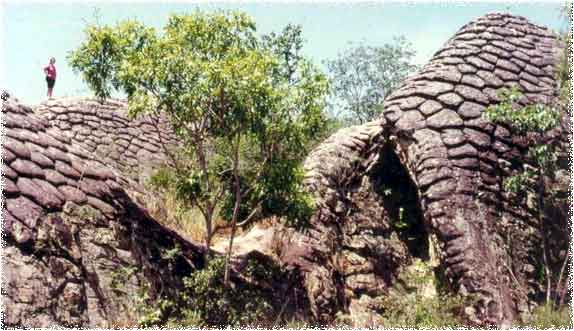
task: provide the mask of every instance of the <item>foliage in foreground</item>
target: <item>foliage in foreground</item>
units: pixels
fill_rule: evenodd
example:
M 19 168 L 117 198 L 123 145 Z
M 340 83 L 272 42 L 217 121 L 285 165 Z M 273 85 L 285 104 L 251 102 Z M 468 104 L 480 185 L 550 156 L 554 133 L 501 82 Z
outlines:
M 144 203 L 146 208 L 154 219 L 158 220 L 162 224 L 174 230 L 185 238 L 194 242 L 201 242 L 204 240 L 206 233 L 201 213 L 198 209 L 191 207 L 187 201 L 179 198 L 175 188 L 171 183 L 173 179 L 173 170 L 169 168 L 159 168 L 149 179 Z M 214 211 L 214 226 L 216 229 L 226 224 L 219 217 L 219 210 Z
M 515 86 L 509 90 L 505 89 L 500 90 L 498 94 L 501 99 L 499 104 L 488 107 L 485 111 L 484 116 L 493 122 L 509 126 L 515 135 L 522 136 L 528 139 L 527 133 L 543 134 L 549 130 L 558 126 L 560 115 L 558 111 L 546 105 L 538 104 L 534 104 L 521 107 L 515 106 L 519 99 L 523 97 L 522 93 Z M 505 179 L 504 184 L 505 190 L 517 193 L 525 189 L 529 189 L 535 191 L 543 188 L 538 186 L 545 183 L 540 182 L 545 175 L 552 176 L 555 169 L 555 165 L 557 157 L 556 152 L 552 146 L 544 143 L 537 142 L 534 138 L 529 138 L 533 146 L 529 148 L 527 162 L 530 162 L 533 167 L 527 168 L 521 173 Z
M 560 224 L 566 224 L 566 212 L 558 212 L 562 206 L 567 206 L 568 202 L 562 192 L 567 189 L 561 185 L 555 185 L 555 181 L 559 167 L 558 163 L 560 152 L 554 145 L 544 139 L 544 135 L 550 130 L 554 129 L 560 125 L 560 112 L 552 105 L 535 104 L 520 107 L 516 104 L 523 96 L 516 87 L 511 89 L 499 91 L 501 102 L 486 109 L 484 116 L 495 123 L 508 126 L 515 135 L 525 140 L 529 146 L 523 163 L 519 165 L 522 169 L 515 174 L 504 179 L 503 186 L 505 191 L 513 193 L 517 199 L 523 199 L 529 195 L 534 198 L 528 205 L 534 212 L 533 217 L 541 235 L 541 257 L 533 257 L 537 262 L 539 270 L 539 281 L 544 282 L 545 303 L 539 312 L 541 320 L 554 319 L 559 315 L 568 294 L 566 269 L 569 259 L 567 241 L 559 237 L 565 235 L 565 229 L 561 228 Z M 560 252 L 567 252 L 563 256 Z
M 183 320 L 178 323 L 195 325 L 204 327 L 209 326 L 226 326 L 237 327 L 257 324 L 272 316 L 274 311 L 271 303 L 266 300 L 265 295 L 256 288 L 248 285 L 226 289 L 223 285 L 225 261 L 221 258 L 217 258 L 210 263 L 207 268 L 193 274 L 185 280 L 185 288 L 184 299 L 188 306 L 183 313 Z
M 297 321 L 293 315 L 285 310 L 284 303 L 290 299 L 276 297 L 281 294 L 273 291 L 264 284 L 275 284 L 292 280 L 288 271 L 283 270 L 272 262 L 249 257 L 240 277 L 233 279 L 232 286 L 225 286 L 224 282 L 225 268 L 225 257 L 218 256 L 213 258 L 205 268 L 194 272 L 184 279 L 184 288 L 179 292 L 178 297 L 170 299 L 161 298 L 152 302 L 143 310 L 138 322 L 140 327 L 157 327 L 184 328 L 197 327 L 203 328 L 220 327 L 244 327 L 248 326 L 271 327 L 291 323 L 288 321 Z
M 392 288 L 389 295 L 381 300 L 383 327 L 456 327 L 462 325 L 463 308 L 465 301 L 461 298 L 453 295 L 441 287 L 433 269 L 429 262 L 416 259 L 399 277 L 399 281 Z
M 299 53 L 302 42 L 300 27 L 287 26 L 281 33 L 260 37 L 256 34 L 256 25 L 252 18 L 241 12 L 226 12 L 206 13 L 198 11 L 187 15 L 171 15 L 162 33 L 135 21 L 123 21 L 114 26 L 89 25 L 86 30 L 86 40 L 68 56 L 72 68 L 80 73 L 98 97 L 107 99 L 115 89 L 127 94 L 130 113 L 135 116 L 143 113 L 162 114 L 169 119 L 181 144 L 182 158 L 170 157 L 174 164 L 174 180 L 167 184 L 174 186 L 179 198 L 200 211 L 204 219 L 206 254 L 208 258 L 214 227 L 214 215 L 217 210 L 232 224 L 227 260 L 229 266 L 236 225 L 246 223 L 258 216 L 279 216 L 299 225 L 304 224 L 312 210 L 311 200 L 303 189 L 301 163 L 311 144 L 325 130 L 324 107 L 328 86 L 325 76 Z M 226 268 L 225 284 L 229 279 L 229 267 Z
M 567 305 L 556 308 L 551 305 L 541 305 L 534 310 L 531 316 L 521 323 L 520 326 L 525 327 L 546 329 L 561 328 L 571 329 L 573 325 L 570 313 L 570 309 Z

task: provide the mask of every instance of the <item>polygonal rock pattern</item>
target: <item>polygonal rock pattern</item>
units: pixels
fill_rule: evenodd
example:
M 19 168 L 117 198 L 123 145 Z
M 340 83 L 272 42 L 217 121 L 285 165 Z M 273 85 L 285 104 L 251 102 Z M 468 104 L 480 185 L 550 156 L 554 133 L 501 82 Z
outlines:
M 313 151 L 306 161 L 307 177 L 306 181 L 308 189 L 315 194 L 318 211 L 311 222 L 312 227 L 306 240 L 300 240 L 290 249 L 302 252 L 301 258 L 294 258 L 294 253 L 284 260 L 287 264 L 300 265 L 302 270 L 309 270 L 306 274 L 306 284 L 312 311 L 320 321 L 328 322 L 341 308 L 341 299 L 352 300 L 354 296 L 347 293 L 380 293 L 398 266 L 408 258 L 406 246 L 398 240 L 393 240 L 388 212 L 383 205 L 383 201 L 374 190 L 376 183 L 363 175 L 378 165 L 378 145 L 372 143 L 381 140 L 381 128 L 378 121 L 361 126 L 356 126 L 344 129 L 335 134 Z M 379 268 L 385 262 L 388 269 Z
M 160 225 L 132 200 L 126 191 L 133 182 L 122 179 L 103 162 L 81 147 L 72 146 L 73 139 L 57 134 L 47 119 L 36 115 L 31 109 L 8 98 L 2 109 L 6 131 L 2 148 L 3 215 L 3 233 L 6 246 L 3 250 L 3 279 L 4 325 L 18 327 L 77 326 L 107 327 L 134 317 L 137 302 L 146 292 L 153 298 L 160 294 L 170 296 L 183 286 L 181 278 L 202 264 L 202 250 Z M 176 249 L 180 250 L 172 262 L 164 259 L 165 251 Z
M 341 130 L 315 149 L 306 160 L 307 189 L 315 195 L 317 211 L 312 220 L 305 260 L 322 267 L 309 269 L 306 278 L 310 300 L 317 316 L 325 321 L 334 311 L 345 310 L 359 297 L 384 295 L 386 286 L 393 281 L 392 272 L 409 260 L 400 244 L 384 242 L 396 232 L 388 228 L 395 218 L 377 183 L 391 170 L 385 158 L 396 157 L 415 187 L 422 224 L 438 243 L 440 267 L 453 290 L 474 300 L 467 311 L 470 321 L 481 324 L 507 324 L 529 309 L 542 288 L 532 272 L 541 254 L 541 237 L 545 234 L 535 222 L 535 212 L 524 200 L 503 190 L 503 179 L 519 172 L 528 146 L 520 138 L 512 136 L 507 128 L 489 122 L 481 117 L 485 108 L 499 101 L 496 93 L 499 88 L 517 86 L 525 95 L 519 104 L 550 103 L 556 98 L 556 64 L 560 53 L 557 38 L 546 28 L 532 24 L 524 18 L 503 14 L 489 14 L 466 25 L 437 52 L 429 63 L 385 99 L 382 118 L 361 126 Z M 554 236 L 551 249 L 559 266 L 568 247 L 567 214 L 557 212 L 553 218 L 562 231 Z M 563 152 L 568 151 L 568 119 L 565 115 L 562 127 L 547 133 L 546 143 L 553 144 Z M 365 221 L 366 236 L 357 234 Z M 387 261 L 394 255 L 397 266 Z M 391 274 L 382 280 L 378 275 Z M 367 242 L 354 245 L 356 240 Z M 568 185 L 562 187 L 568 193 Z
M 526 201 L 503 190 L 502 179 L 517 173 L 529 145 L 506 128 L 481 118 L 486 107 L 499 101 L 496 90 L 516 85 L 527 95 L 519 103 L 551 102 L 555 96 L 555 65 L 558 54 L 556 38 L 547 29 L 530 23 L 524 18 L 492 13 L 464 26 L 419 73 L 409 78 L 384 101 L 385 114 L 376 121 L 339 131 L 314 150 L 305 161 L 307 189 L 315 195 L 317 210 L 306 233 L 290 235 L 282 244 L 280 258 L 286 266 L 302 271 L 310 307 L 318 321 L 331 322 L 337 313 L 346 310 L 378 313 L 371 303 L 386 292 L 412 257 L 432 259 L 435 245 L 443 274 L 453 290 L 476 301 L 466 310 L 471 321 L 481 324 L 507 324 L 519 313 L 530 310 L 543 289 L 536 277 L 544 231 L 554 232 L 548 248 L 550 260 L 563 261 L 568 241 L 567 224 L 557 221 L 543 231 L 532 221 L 535 212 Z M 133 299 L 146 287 L 152 296 L 172 293 L 180 287 L 182 278 L 201 265 L 200 250 L 159 225 L 131 200 L 125 190 L 136 184 L 117 175 L 116 169 L 141 182 L 152 168 L 169 160 L 163 148 L 175 143 L 167 125 L 152 118 L 128 119 L 124 102 L 110 101 L 102 104 L 90 99 L 60 99 L 46 102 L 36 109 L 40 116 L 9 98 L 4 108 L 6 134 L 2 151 L 3 225 L 7 246 L 4 251 L 5 322 L 7 326 L 110 326 L 115 321 L 129 319 L 135 305 Z M 544 137 L 547 143 L 568 151 L 569 121 Z M 560 169 L 553 183 L 567 189 L 569 182 L 567 171 Z M 177 248 L 182 251 L 174 261 L 165 261 L 163 252 Z M 403 218 L 415 222 L 407 233 L 400 229 Z M 552 220 L 566 219 L 562 209 L 553 210 Z M 563 154 L 559 164 L 566 164 Z
M 107 163 L 135 180 L 142 182 L 151 175 L 152 170 L 158 166 L 169 163 L 172 148 L 176 145 L 175 137 L 167 122 L 158 116 L 146 115 L 133 119 L 128 117 L 127 103 L 117 100 L 109 99 L 101 103 L 95 99 L 87 98 L 62 98 L 45 101 L 34 110 L 50 123 L 52 127 L 47 131 L 58 132 L 57 135 L 70 138 L 71 142 L 98 156 Z

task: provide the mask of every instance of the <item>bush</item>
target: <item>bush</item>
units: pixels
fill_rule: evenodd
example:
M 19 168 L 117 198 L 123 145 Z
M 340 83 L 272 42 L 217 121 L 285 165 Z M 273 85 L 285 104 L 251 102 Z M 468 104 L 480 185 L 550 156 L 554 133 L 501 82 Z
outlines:
M 228 326 L 235 327 L 266 324 L 274 314 L 274 308 L 261 290 L 250 284 L 243 283 L 235 284 L 227 288 L 223 285 L 225 266 L 225 260 L 220 257 L 212 259 L 206 268 L 196 272 L 184 279 L 185 291 L 183 298 L 186 306 L 182 310 L 180 319 L 176 324 L 184 326 L 215 327 L 213 326 L 223 327 Z M 261 274 L 255 266 L 251 265 L 245 270 L 249 277 L 250 272 L 255 272 L 254 276 L 266 278 L 273 277 L 272 273 Z
M 163 225 L 168 227 L 189 240 L 197 242 L 202 242 L 205 238 L 206 234 L 206 230 L 202 222 L 203 217 L 199 209 L 195 208 L 187 201 L 179 197 L 176 189 L 175 182 L 177 179 L 174 169 L 164 167 L 158 169 L 149 179 L 147 188 L 149 193 L 146 195 L 144 203 L 152 217 L 157 220 Z M 218 217 L 218 210 L 214 211 L 215 227 L 223 223 Z
M 435 291 L 439 285 L 432 267 L 426 262 L 416 258 L 413 264 L 404 270 L 398 282 L 389 290 L 389 295 L 379 298 L 383 327 L 454 327 L 462 325 L 462 318 L 465 300 L 444 291 Z

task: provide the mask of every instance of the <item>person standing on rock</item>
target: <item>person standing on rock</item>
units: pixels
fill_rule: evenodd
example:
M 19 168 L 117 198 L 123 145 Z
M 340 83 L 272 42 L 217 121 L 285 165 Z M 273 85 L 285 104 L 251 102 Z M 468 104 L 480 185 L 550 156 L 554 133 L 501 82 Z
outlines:
M 56 70 L 55 63 L 56 61 L 54 57 L 51 57 L 49 61 L 49 65 L 44 68 L 44 72 L 46 75 L 47 86 L 48 88 L 47 94 L 48 98 L 52 99 L 52 93 L 56 78 Z

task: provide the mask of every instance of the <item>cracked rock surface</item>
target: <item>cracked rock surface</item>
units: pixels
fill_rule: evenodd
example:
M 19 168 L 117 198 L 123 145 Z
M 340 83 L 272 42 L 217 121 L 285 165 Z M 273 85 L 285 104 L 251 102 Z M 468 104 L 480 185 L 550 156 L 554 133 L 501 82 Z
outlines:
M 314 312 L 321 320 L 329 320 L 335 311 L 346 309 L 356 301 L 375 298 L 385 294 L 385 288 L 394 281 L 394 276 L 414 253 L 408 250 L 408 242 L 393 239 L 392 225 L 397 219 L 380 189 L 382 183 L 389 186 L 389 177 L 402 177 L 416 188 L 408 193 L 416 202 L 408 205 L 429 235 L 435 238 L 441 270 L 454 292 L 474 299 L 468 318 L 474 323 L 505 325 L 530 308 L 542 289 L 532 272 L 541 254 L 541 236 L 547 233 L 534 220 L 536 211 L 528 207 L 525 201 L 503 190 L 502 180 L 519 172 L 529 145 L 511 134 L 509 128 L 491 123 L 480 116 L 485 108 L 500 101 L 495 93 L 499 88 L 517 86 L 525 95 L 518 103 L 524 105 L 534 103 L 552 104 L 556 96 L 556 69 L 559 53 L 559 42 L 547 28 L 532 24 L 524 18 L 503 14 L 489 14 L 462 27 L 420 72 L 410 77 L 384 101 L 384 114 L 373 122 L 341 130 L 315 149 L 306 160 L 308 190 L 314 194 L 318 209 L 311 222 L 312 226 L 301 260 L 307 264 L 306 283 Z M 554 234 L 553 251 L 558 266 L 564 258 L 568 243 L 566 207 L 550 219 L 563 229 Z M 562 125 L 540 139 L 555 146 L 562 152 L 562 159 L 567 160 L 569 124 L 566 113 Z M 568 184 L 560 186 L 567 195 Z M 396 173 L 397 163 L 402 172 Z
M 410 77 L 384 101 L 384 115 L 369 123 L 342 129 L 317 147 L 305 161 L 307 189 L 314 195 L 317 208 L 307 232 L 301 233 L 279 227 L 238 238 L 236 250 L 247 257 L 258 250 L 261 261 L 280 262 L 286 268 L 299 270 L 305 287 L 281 281 L 283 290 L 295 291 L 319 322 L 332 322 L 340 311 L 375 316 L 381 312 L 376 299 L 385 296 L 413 259 L 436 260 L 437 269 L 453 292 L 472 299 L 472 305 L 465 310 L 471 323 L 506 325 L 530 309 L 546 294 L 537 276 L 543 236 L 550 234 L 549 257 L 551 264 L 559 267 L 568 250 L 567 205 L 544 212 L 551 223 L 543 227 L 537 223 L 531 197 L 520 197 L 504 190 L 502 180 L 521 171 L 530 142 L 512 134 L 510 128 L 482 119 L 483 110 L 499 101 L 496 93 L 499 88 L 517 86 L 525 95 L 520 104 L 555 102 L 557 84 L 555 77 L 560 44 L 550 31 L 521 17 L 492 13 L 467 24 L 456 33 L 420 72 Z M 5 241 L 3 298 L 5 305 L 4 323 L 8 326 L 44 326 L 108 327 L 133 318 L 143 292 L 153 297 L 176 295 L 183 278 L 202 266 L 202 250 L 156 222 L 131 198 L 154 167 L 171 162 L 166 151 L 177 142 L 166 123 L 153 117 L 128 118 L 126 103 L 111 100 L 101 104 L 92 99 L 78 98 L 50 100 L 33 110 L 10 98 L 3 106 L 6 133 L 2 151 L 3 212 Z M 538 139 L 560 150 L 558 176 L 547 180 L 567 196 L 569 184 L 568 159 L 570 123 L 566 113 L 561 126 Z M 178 248 L 177 259 L 165 259 L 165 252 Z M 279 293 L 273 284 L 268 293 Z
M 82 136 L 67 137 L 54 130 L 45 118 L 37 115 L 29 108 L 9 98 L 3 105 L 6 132 L 2 151 L 3 211 L 3 229 L 5 245 L 3 252 L 3 276 L 4 325 L 15 327 L 79 326 L 104 327 L 118 325 L 134 317 L 137 306 L 146 303 L 137 301 L 146 294 L 153 298 L 160 295 L 169 297 L 182 287 L 182 277 L 201 266 L 201 249 L 184 240 L 149 217 L 145 211 L 129 197 L 129 188 L 133 181 L 121 178 L 114 169 L 107 166 L 107 159 L 95 156 L 74 141 Z M 164 252 L 176 248 L 180 253 L 173 261 L 164 259 Z
M 142 183 L 151 175 L 151 171 L 156 167 L 170 162 L 169 153 L 176 143 L 175 135 L 166 121 L 157 116 L 151 115 L 140 116 L 134 119 L 128 117 L 127 103 L 117 100 L 108 100 L 102 103 L 90 98 L 64 98 L 46 101 L 35 108 L 35 112 L 48 121 L 51 125 L 50 131 L 69 138 L 72 144 L 80 146 L 127 176 Z

